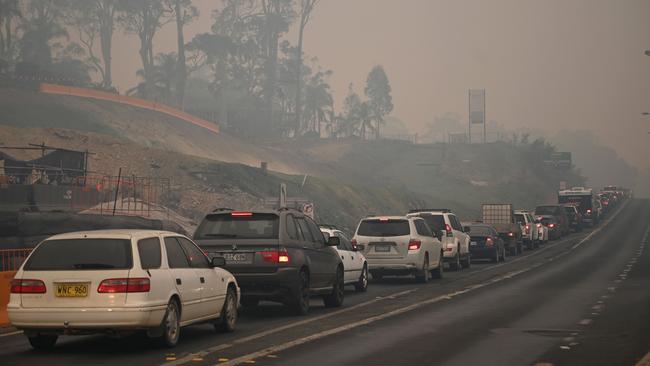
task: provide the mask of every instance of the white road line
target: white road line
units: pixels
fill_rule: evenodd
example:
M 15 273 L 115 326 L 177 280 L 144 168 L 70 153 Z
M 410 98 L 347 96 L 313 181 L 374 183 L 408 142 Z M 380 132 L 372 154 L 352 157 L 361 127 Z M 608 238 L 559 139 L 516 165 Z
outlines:
M 0 334 L 0 338 L 7 337 L 15 335 L 18 335 L 23 333 L 23 331 L 16 331 L 8 333 Z

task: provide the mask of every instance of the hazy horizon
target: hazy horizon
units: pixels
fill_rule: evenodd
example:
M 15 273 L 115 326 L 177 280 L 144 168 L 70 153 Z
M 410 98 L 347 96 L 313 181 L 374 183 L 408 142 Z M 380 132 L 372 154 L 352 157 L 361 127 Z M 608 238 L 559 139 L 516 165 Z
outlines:
M 650 110 L 650 57 L 644 56 L 643 51 L 650 48 L 650 2 L 642 0 L 562 0 L 540 1 L 500 0 L 412 0 L 401 2 L 385 0 L 328 0 L 320 2 L 306 31 L 305 51 L 309 57 L 317 57 L 321 67 L 335 71 L 330 81 L 338 110 L 351 82 L 361 94 L 367 74 L 374 65 L 383 65 L 391 81 L 395 108 L 393 115 L 403 120 L 412 132 L 424 132 L 427 123 L 447 112 L 456 113 L 467 120 L 467 88 L 483 88 L 487 90 L 487 118 L 513 130 L 543 131 L 550 137 L 564 129 L 593 131 L 604 144 L 615 149 L 620 156 L 641 170 L 648 169 L 650 118 L 640 114 Z M 114 62 L 115 83 L 122 92 L 136 84 L 135 71 L 141 67 L 137 52 L 138 44 L 136 37 L 123 35 L 119 30 L 115 35 Z M 194 0 L 201 11 L 200 18 L 186 28 L 188 42 L 196 33 L 209 32 L 213 21 L 210 9 L 222 6 L 220 1 Z M 174 24 L 168 24 L 155 38 L 156 52 L 175 50 L 176 38 Z M 292 30 L 285 38 L 294 43 L 297 37 Z M 117 50 L 133 50 L 126 55 Z

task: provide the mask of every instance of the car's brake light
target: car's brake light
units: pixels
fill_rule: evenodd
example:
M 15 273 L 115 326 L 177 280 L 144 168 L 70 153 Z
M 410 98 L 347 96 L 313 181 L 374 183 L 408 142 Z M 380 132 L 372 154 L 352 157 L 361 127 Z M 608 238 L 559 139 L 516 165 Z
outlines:
M 279 249 L 281 250 L 262 251 L 261 253 L 262 259 L 266 262 L 271 263 L 275 263 L 286 264 L 290 263 L 290 258 L 287 249 Z
M 147 278 L 116 278 L 114 279 L 107 279 L 102 281 L 99 286 L 97 290 L 98 293 L 127 293 L 150 292 L 150 280 Z
M 587 209 L 586 213 L 587 211 L 587 214 L 591 214 L 592 210 L 591 209 Z
M 528 233 L 529 235 L 531 226 L 530 224 L 526 224 L 525 227 L 525 231 L 527 235 Z
M 351 246 L 352 244 L 353 249 L 356 249 L 354 250 L 358 249 L 358 243 L 356 239 L 352 239 L 351 242 Z
M 538 223 L 536 224 L 537 228 L 541 228 L 542 226 L 542 224 L 540 223 Z
M 448 237 L 453 237 L 452 227 L 448 224 L 445 224 L 445 229 L 447 238 Z
M 46 293 L 46 287 L 43 281 L 39 280 L 27 279 L 15 279 L 11 281 L 10 293 L 19 294 L 39 294 Z
M 411 239 L 408 244 L 408 250 L 410 251 L 419 250 L 421 246 L 421 240 Z
M 486 245 L 488 246 L 492 246 L 494 243 L 492 239 L 493 238 L 487 238 L 486 241 Z
M 509 232 L 508 235 L 509 237 L 513 237 L 516 235 L 512 232 Z
M 253 215 L 253 213 L 251 212 L 231 212 L 231 217 L 252 217 Z
M 552 223 L 547 226 L 550 228 L 554 228 L 555 226 L 556 225 Z
M 388 222 L 389 220 L 390 219 L 386 217 L 383 217 L 379 218 L 379 221 L 382 222 Z

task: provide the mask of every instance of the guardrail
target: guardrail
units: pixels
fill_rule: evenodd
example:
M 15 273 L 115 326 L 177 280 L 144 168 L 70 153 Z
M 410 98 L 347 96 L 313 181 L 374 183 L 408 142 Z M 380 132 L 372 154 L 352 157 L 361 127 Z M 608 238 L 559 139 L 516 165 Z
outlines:
M 28 257 L 32 250 L 32 248 L 23 248 L 19 249 L 0 249 L 0 272 L 17 271 L 27 257 Z

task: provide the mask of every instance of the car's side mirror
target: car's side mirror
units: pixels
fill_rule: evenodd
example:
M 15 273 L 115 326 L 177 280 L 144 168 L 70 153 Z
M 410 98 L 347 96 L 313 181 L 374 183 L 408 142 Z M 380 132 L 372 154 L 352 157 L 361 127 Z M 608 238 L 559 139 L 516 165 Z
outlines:
M 340 238 L 335 236 L 330 236 L 327 242 L 328 247 L 329 246 L 336 247 L 340 245 Z
M 226 261 L 224 257 L 216 256 L 218 257 L 212 257 L 211 262 L 212 267 L 215 268 L 220 268 L 225 267 L 226 263 Z

